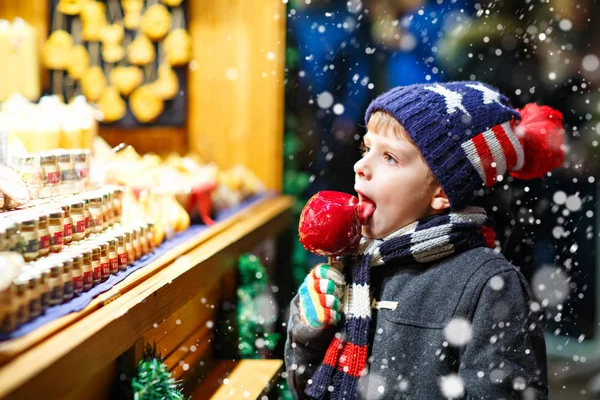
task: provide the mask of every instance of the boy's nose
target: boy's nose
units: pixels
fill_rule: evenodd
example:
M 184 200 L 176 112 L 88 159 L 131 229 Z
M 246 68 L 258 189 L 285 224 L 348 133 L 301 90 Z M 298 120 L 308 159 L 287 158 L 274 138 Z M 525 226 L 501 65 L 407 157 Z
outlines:
M 357 161 L 354 165 L 354 170 L 356 175 L 361 178 L 366 179 L 370 179 L 371 177 L 371 173 L 369 168 L 366 162 L 366 157 L 364 157 Z

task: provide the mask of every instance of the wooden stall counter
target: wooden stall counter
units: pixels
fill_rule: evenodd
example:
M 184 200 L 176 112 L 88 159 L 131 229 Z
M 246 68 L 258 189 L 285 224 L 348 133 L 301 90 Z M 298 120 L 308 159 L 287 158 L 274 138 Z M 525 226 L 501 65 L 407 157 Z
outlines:
M 220 303 L 235 292 L 235 268 L 239 254 L 250 250 L 265 239 L 276 235 L 290 223 L 293 200 L 289 197 L 276 195 L 256 202 L 172 249 L 96 298 L 83 310 L 57 319 L 23 337 L 0 344 L 0 398 L 13 399 L 99 399 L 114 398 L 114 389 L 119 381 L 117 361 L 120 355 L 126 354 L 129 364 L 134 367 L 141 358 L 145 344 L 155 342 L 169 369 L 176 379 L 185 379 L 189 366 L 211 357 L 212 337 L 211 323 Z

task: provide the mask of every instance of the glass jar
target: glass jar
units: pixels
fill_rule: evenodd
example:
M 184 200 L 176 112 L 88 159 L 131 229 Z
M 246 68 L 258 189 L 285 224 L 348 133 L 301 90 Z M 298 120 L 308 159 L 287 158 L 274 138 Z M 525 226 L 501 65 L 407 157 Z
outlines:
M 93 281 L 92 258 L 92 253 L 90 249 L 86 248 L 81 250 L 82 260 L 82 267 L 83 287 L 83 291 L 89 291 L 93 286 Z
M 72 299 L 74 294 L 73 271 L 72 273 L 73 263 L 72 259 L 67 255 L 62 259 L 63 267 L 63 272 L 62 276 L 63 280 L 63 297 L 64 303 Z
M 80 294 L 83 290 L 83 256 L 79 253 L 73 252 L 68 255 L 71 257 L 72 263 L 73 288 L 74 295 Z
M 78 149 L 73 151 L 74 156 L 75 168 L 76 175 L 78 182 L 78 187 L 82 189 L 87 188 L 89 181 L 90 159 L 90 151 L 86 149 Z
M 108 228 L 111 224 L 111 219 L 110 214 L 109 205 L 111 201 L 109 194 L 107 191 L 103 191 L 105 192 L 102 192 L 102 205 L 103 223 L 103 227 L 104 229 Z
M 22 226 L 21 221 L 13 221 L 13 226 L 14 230 L 11 251 L 15 251 L 22 254 L 25 250 L 26 243 L 25 239 L 21 233 Z
M 122 233 L 120 233 L 115 236 L 115 238 L 117 241 L 118 270 L 123 271 L 127 270 L 128 260 L 127 251 L 125 243 L 125 235 Z
M 16 287 L 16 300 L 17 304 L 16 315 L 16 325 L 19 326 L 29 321 L 30 317 L 30 309 L 29 298 L 28 283 L 21 275 L 12 282 Z
M 153 222 L 149 222 L 145 225 L 147 225 L 147 230 L 146 230 L 148 242 L 149 250 L 151 252 L 153 252 L 155 248 L 154 233 L 154 224 Z
M 101 271 L 101 264 L 100 255 L 101 251 L 100 246 L 95 244 L 91 244 L 90 248 L 91 254 L 91 261 L 93 281 L 93 286 L 98 285 L 101 281 L 102 276 Z
M 149 250 L 148 244 L 147 233 L 147 225 L 142 223 L 139 227 L 140 231 L 139 235 L 139 239 L 141 248 L 142 256 L 148 254 Z
M 78 241 L 82 240 L 86 237 L 85 220 L 84 206 L 84 202 L 80 200 L 75 200 L 70 203 L 71 212 L 71 216 L 73 224 L 73 240 Z
M 140 259 L 142 255 L 141 244 L 141 238 L 140 240 L 141 233 L 141 229 L 137 226 L 135 226 L 131 228 L 132 236 L 132 243 L 134 251 L 134 255 L 135 259 L 136 260 Z
M 50 266 L 50 274 L 49 279 L 50 289 L 49 304 L 52 306 L 61 304 L 63 302 L 64 294 L 63 271 L 63 263 L 55 259 Z
M 91 216 L 91 233 L 100 233 L 104 229 L 104 225 L 103 202 L 102 196 L 93 196 L 89 198 L 89 209 Z
M 46 256 L 50 251 L 50 236 L 48 223 L 49 217 L 48 213 L 39 213 L 39 237 L 40 243 L 39 252 L 39 256 Z
M 41 294 L 40 275 L 32 271 L 29 275 L 27 279 L 29 295 L 29 306 L 30 318 L 35 318 L 41 315 L 42 311 L 41 300 L 40 296 Z
M 90 235 L 91 231 L 91 214 L 89 208 L 89 197 L 84 197 L 82 200 L 84 204 L 84 208 L 85 226 L 85 236 L 87 237 Z
M 117 223 L 121 223 L 122 217 L 122 206 L 123 190 L 119 187 L 118 187 L 114 189 L 114 190 L 112 198 L 113 200 L 113 206 L 114 222 Z
M 125 241 L 125 248 L 127 255 L 127 261 L 128 265 L 132 265 L 134 263 L 135 259 L 135 251 L 133 247 L 133 233 L 132 231 L 128 229 L 123 232 L 124 233 Z
M 49 280 L 50 276 L 49 270 L 45 269 L 37 269 L 40 277 L 39 281 L 40 295 L 40 300 L 42 313 L 46 311 L 50 304 L 49 302 L 50 292 L 50 284 Z
M 58 253 L 62 250 L 64 241 L 64 212 L 60 209 L 56 209 L 49 212 L 48 227 L 50 239 L 50 251 L 54 253 Z
M 19 305 L 19 300 L 17 296 L 17 287 L 14 282 L 10 285 L 9 292 L 7 303 L 7 310 L 4 319 L 0 321 L 1 325 L 0 327 L 2 332 L 9 333 L 16 329 L 17 325 L 17 316 Z
M 56 155 L 52 154 L 43 154 L 40 159 L 40 160 L 44 175 L 44 185 L 47 187 L 53 187 L 59 185 L 61 179 L 59 171 L 58 162 Z
M 108 243 L 104 241 L 98 241 L 94 243 L 94 244 L 100 247 L 100 261 L 101 281 L 104 282 L 109 278 L 110 274 L 110 268 L 108 252 Z
M 60 171 L 61 183 L 61 194 L 64 196 L 73 193 L 75 189 L 76 176 L 75 167 L 73 156 L 71 152 L 62 150 L 57 154 L 59 173 Z
M 111 274 L 115 275 L 119 271 L 118 266 L 117 240 L 114 238 L 107 238 L 108 248 L 108 252 L 109 270 Z
M 63 233 L 63 242 L 65 246 L 71 243 L 73 238 L 73 223 L 71 215 L 71 209 L 69 204 L 64 203 L 60 206 L 64 213 L 63 220 L 63 224 L 64 228 Z
M 15 250 L 20 240 L 17 234 L 18 231 L 16 222 L 10 219 L 6 218 L 6 227 L 5 227 L 7 242 L 7 250 L 12 251 L 17 251 Z
M 23 258 L 27 261 L 32 261 L 36 259 L 39 255 L 40 242 L 39 231 L 39 217 L 32 215 L 27 215 L 21 222 L 21 236 L 24 240 L 25 246 L 23 250 Z

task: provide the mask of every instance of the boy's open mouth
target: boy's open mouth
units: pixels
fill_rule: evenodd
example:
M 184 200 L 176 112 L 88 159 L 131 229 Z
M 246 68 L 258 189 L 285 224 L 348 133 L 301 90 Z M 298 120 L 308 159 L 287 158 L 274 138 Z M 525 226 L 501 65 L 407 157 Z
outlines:
M 375 212 L 376 206 L 374 202 L 366 196 L 359 192 L 357 192 L 359 196 L 359 203 L 357 208 L 359 216 L 360 222 L 362 225 L 366 225 L 368 220 L 373 214 Z

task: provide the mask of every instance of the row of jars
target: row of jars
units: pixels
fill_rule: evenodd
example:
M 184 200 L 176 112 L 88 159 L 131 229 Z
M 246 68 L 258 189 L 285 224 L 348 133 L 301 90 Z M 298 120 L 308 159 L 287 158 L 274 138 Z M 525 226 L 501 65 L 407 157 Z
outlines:
M 29 188 L 32 199 L 64 196 L 85 191 L 89 184 L 90 162 L 90 151 L 86 149 L 58 149 L 56 150 L 11 158 L 11 166 L 23 176 Z
M 104 282 L 121 271 L 125 271 L 138 259 L 154 250 L 154 229 L 152 223 L 142 223 L 115 228 L 99 234 L 94 234 L 82 241 L 74 242 L 62 251 L 23 265 L 21 272 L 13 281 L 5 297 L 3 313 L 0 313 L 1 328 L 2 332 L 10 332 L 42 314 L 51 306 L 62 304 Z M 0 258 L 4 254 L 14 258 L 17 253 L 0 253 Z
M 122 189 L 117 186 L 91 192 L 87 192 L 60 200 L 38 205 L 30 208 L 0 214 L 0 251 L 15 251 L 21 253 L 26 261 L 33 261 L 50 253 L 58 253 L 67 245 L 74 241 L 83 240 L 93 234 L 98 234 L 113 225 L 121 222 L 122 212 Z

